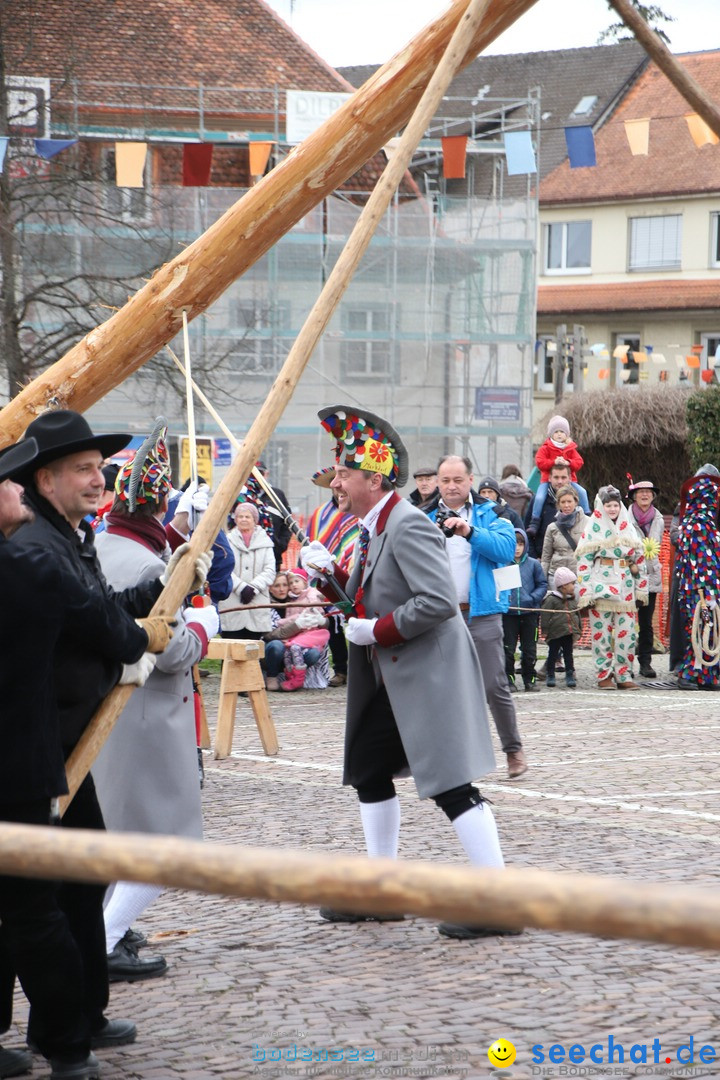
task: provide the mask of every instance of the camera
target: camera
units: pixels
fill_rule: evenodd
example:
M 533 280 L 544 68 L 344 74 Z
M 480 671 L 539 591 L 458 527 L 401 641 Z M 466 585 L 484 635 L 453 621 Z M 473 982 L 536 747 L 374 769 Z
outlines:
M 447 519 L 457 517 L 456 513 L 450 510 L 438 508 L 435 519 L 436 524 L 441 530 L 446 537 L 451 537 L 455 535 L 455 527 L 447 527 L 445 523 Z

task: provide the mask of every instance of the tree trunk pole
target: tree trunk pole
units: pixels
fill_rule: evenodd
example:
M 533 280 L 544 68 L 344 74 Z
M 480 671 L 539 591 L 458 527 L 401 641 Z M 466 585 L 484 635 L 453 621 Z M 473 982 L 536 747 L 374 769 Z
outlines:
M 715 133 L 720 137 L 720 111 L 700 85 L 679 61 L 673 55 L 659 36 L 651 29 L 646 21 L 628 0 L 607 0 L 651 58 L 663 72 L 678 91 Z
M 0 413 L 0 447 L 20 438 L 29 422 L 50 405 L 84 411 L 149 360 L 181 330 L 183 308 L 189 320 L 198 316 L 303 216 L 365 164 L 408 120 L 437 66 L 467 5 L 466 0 L 454 0 L 448 11 L 418 34 L 410 43 L 371 77 L 343 106 L 233 206 L 212 227 L 158 271 L 118 312 L 88 335 L 12 400 Z M 468 42 L 462 64 L 469 63 L 491 41 L 534 4 L 536 0 L 491 0 L 486 19 Z
M 520 868 L 486 869 L 446 864 L 224 845 L 171 837 L 7 824 L 0 825 L 0 873 L 11 875 L 102 883 L 117 880 L 145 882 L 206 893 L 280 902 L 330 906 L 337 909 L 382 914 L 404 913 L 466 924 L 510 928 L 530 927 L 720 950 L 720 897 L 710 889 L 691 886 L 657 884 L 616 877 L 562 873 Z
M 338 304 L 405 172 L 414 151 L 467 50 L 468 43 L 476 34 L 490 0 L 470 0 L 466 12 L 459 20 L 447 48 L 398 145 L 355 225 L 342 252 L 290 351 L 272 388 L 193 535 L 188 553 L 183 558 L 153 608 L 153 614 L 171 615 L 180 607 L 193 581 L 195 555 L 209 549 L 270 436 L 275 429 L 318 341 Z M 67 762 L 68 795 L 60 801 L 63 812 L 84 779 L 133 691 L 133 686 L 116 686 L 107 697 L 86 729 Z

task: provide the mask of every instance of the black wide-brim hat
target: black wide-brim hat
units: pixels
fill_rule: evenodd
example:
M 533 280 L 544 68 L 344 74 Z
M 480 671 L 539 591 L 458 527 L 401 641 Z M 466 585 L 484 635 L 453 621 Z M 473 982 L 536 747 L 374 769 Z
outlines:
M 0 482 L 10 479 L 14 479 L 25 470 L 36 459 L 38 448 L 36 440 L 30 436 L 19 443 L 0 450 Z
M 27 481 L 35 471 L 44 465 L 69 455 L 86 450 L 97 450 L 103 458 L 110 457 L 128 445 L 132 437 L 130 433 L 114 433 L 94 435 L 86 419 L 80 414 L 71 410 L 55 410 L 43 414 L 30 423 L 18 447 L 33 438 L 37 445 L 37 454 L 30 462 L 22 474 Z

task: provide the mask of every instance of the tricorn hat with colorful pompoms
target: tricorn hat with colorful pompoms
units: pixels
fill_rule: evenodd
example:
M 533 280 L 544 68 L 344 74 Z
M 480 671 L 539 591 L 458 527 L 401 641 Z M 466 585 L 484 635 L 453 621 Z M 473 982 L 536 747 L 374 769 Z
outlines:
M 367 410 L 359 410 L 354 406 L 335 405 L 321 409 L 318 414 L 322 425 L 336 440 L 335 455 L 337 464 L 380 474 L 387 477 L 396 487 L 404 486 L 409 476 L 409 461 L 407 451 L 398 433 L 389 422 Z

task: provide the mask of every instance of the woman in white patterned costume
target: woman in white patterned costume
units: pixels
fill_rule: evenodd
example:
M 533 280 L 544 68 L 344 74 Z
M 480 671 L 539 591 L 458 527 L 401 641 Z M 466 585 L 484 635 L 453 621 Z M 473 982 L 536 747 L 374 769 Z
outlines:
M 611 485 L 600 489 L 596 497 L 594 509 L 580 539 L 576 552 L 578 562 L 579 606 L 588 608 L 594 660 L 599 689 L 639 689 L 632 676 L 636 634 L 636 601 L 647 603 L 647 582 L 642 539 L 633 524 L 628 509 L 623 505 L 620 492 Z

